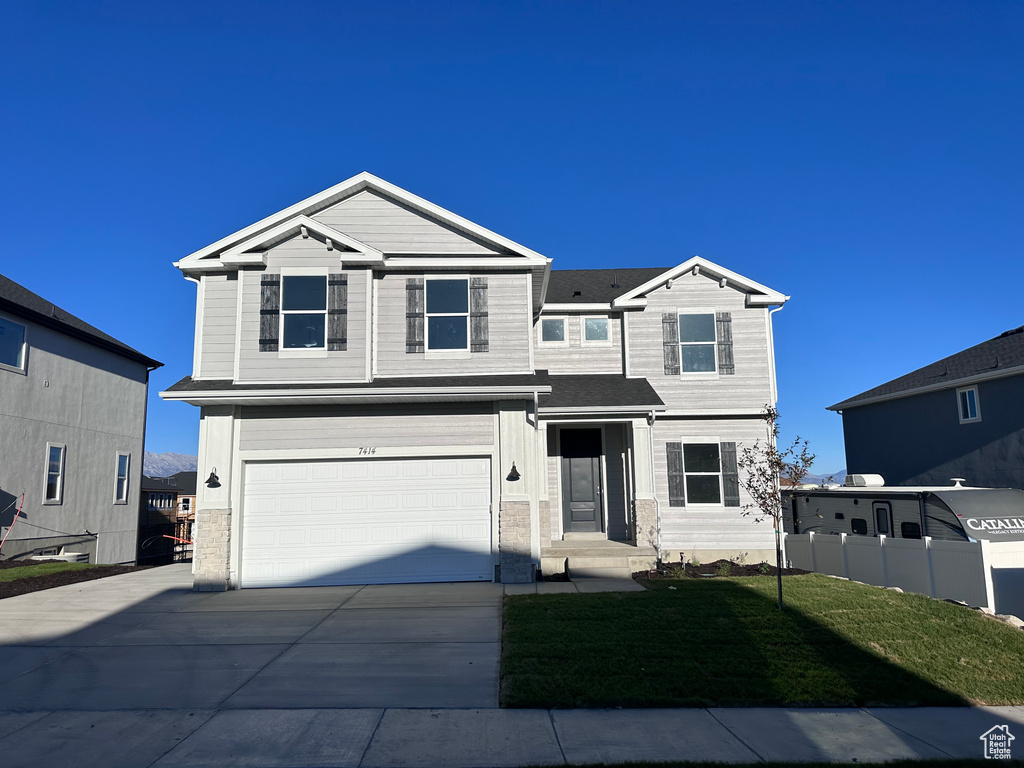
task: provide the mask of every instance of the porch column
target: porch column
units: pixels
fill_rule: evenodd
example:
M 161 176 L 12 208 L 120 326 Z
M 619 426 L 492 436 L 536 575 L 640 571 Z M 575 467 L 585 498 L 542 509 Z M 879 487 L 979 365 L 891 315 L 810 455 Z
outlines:
M 539 501 L 543 478 L 539 469 L 542 449 L 539 443 L 545 433 L 535 428 L 528 417 L 532 404 L 525 401 L 501 401 L 499 405 L 499 479 L 499 555 L 500 577 L 502 583 L 528 583 L 534 581 L 536 568 L 539 559 L 539 520 Z M 513 463 L 519 475 L 519 479 L 509 479 Z
M 204 406 L 201 412 L 195 520 L 193 531 L 195 542 L 193 554 L 194 591 L 223 591 L 229 588 L 232 520 L 232 506 L 231 502 L 235 409 L 229 406 Z M 217 486 L 209 487 L 206 482 L 214 468 L 219 481 Z
M 660 539 L 654 479 L 654 457 L 652 453 L 652 428 L 645 418 L 632 419 L 633 487 L 634 491 L 633 506 L 637 545 L 658 548 Z

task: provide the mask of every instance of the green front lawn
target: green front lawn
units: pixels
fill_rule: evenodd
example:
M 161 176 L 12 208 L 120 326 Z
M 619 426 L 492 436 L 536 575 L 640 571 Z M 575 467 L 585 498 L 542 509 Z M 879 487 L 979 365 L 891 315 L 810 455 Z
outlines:
M 500 699 L 505 707 L 625 707 L 950 705 L 977 704 L 1024 704 L 1024 633 L 965 608 L 916 595 L 902 594 L 813 574 L 784 578 L 786 610 L 780 612 L 775 605 L 776 580 L 772 577 L 653 580 L 648 592 L 520 596 L 505 598 Z
M 68 571 L 84 570 L 99 567 L 93 564 L 83 563 L 48 562 L 29 565 L 0 569 L 0 582 L 8 582 L 48 575 Z

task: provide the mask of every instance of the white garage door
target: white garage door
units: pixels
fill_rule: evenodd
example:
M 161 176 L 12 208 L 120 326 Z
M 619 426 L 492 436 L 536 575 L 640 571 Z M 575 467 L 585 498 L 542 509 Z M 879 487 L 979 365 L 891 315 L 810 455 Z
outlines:
M 240 576 L 241 587 L 262 587 L 493 580 L 494 569 L 491 545 L 491 487 L 489 458 L 424 459 L 253 463 L 246 465 Z

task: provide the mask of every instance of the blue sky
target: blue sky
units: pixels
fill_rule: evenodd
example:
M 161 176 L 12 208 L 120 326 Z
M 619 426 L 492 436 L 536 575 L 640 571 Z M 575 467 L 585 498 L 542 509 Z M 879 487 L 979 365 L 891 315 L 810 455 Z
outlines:
M 821 472 L 844 467 L 841 420 L 825 406 L 1024 323 L 1020 313 L 1022 204 L 1024 200 L 1024 6 L 1018 3 L 435 2 L 4 3 L 0 13 L 0 272 L 166 364 L 152 375 L 148 450 L 196 453 L 198 410 L 160 401 L 155 393 L 190 372 L 195 291 L 170 262 L 364 169 L 553 258 L 560 268 L 672 265 L 697 253 L 794 297 L 774 319 L 783 435 L 809 437 Z

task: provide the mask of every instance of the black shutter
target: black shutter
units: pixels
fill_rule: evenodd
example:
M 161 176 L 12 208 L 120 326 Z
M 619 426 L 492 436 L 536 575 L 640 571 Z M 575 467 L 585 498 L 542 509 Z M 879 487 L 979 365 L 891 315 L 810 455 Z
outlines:
M 347 297 L 348 275 L 339 273 L 328 275 L 328 313 L 327 346 L 328 351 L 345 351 L 347 347 Z
M 730 312 L 716 312 L 718 368 L 719 375 L 735 375 L 735 369 L 733 351 L 733 342 Z
M 665 375 L 680 375 L 679 321 L 677 313 L 663 313 L 662 317 L 663 331 L 664 369 Z
M 666 444 L 669 499 L 669 507 L 685 507 L 685 479 L 683 467 L 683 454 L 681 442 L 669 442 Z
M 489 352 L 488 301 L 488 286 L 486 277 L 472 277 L 470 283 L 470 312 L 471 352 Z
M 739 479 L 737 461 L 737 447 L 735 442 L 724 442 L 720 444 L 724 494 L 724 506 L 729 507 L 740 507 Z
M 424 353 L 424 278 L 406 278 L 406 337 L 407 353 Z
M 260 325 L 259 349 L 262 352 L 268 352 L 278 351 L 279 347 L 280 321 L 280 300 L 281 278 L 279 274 L 262 274 L 261 281 Z

